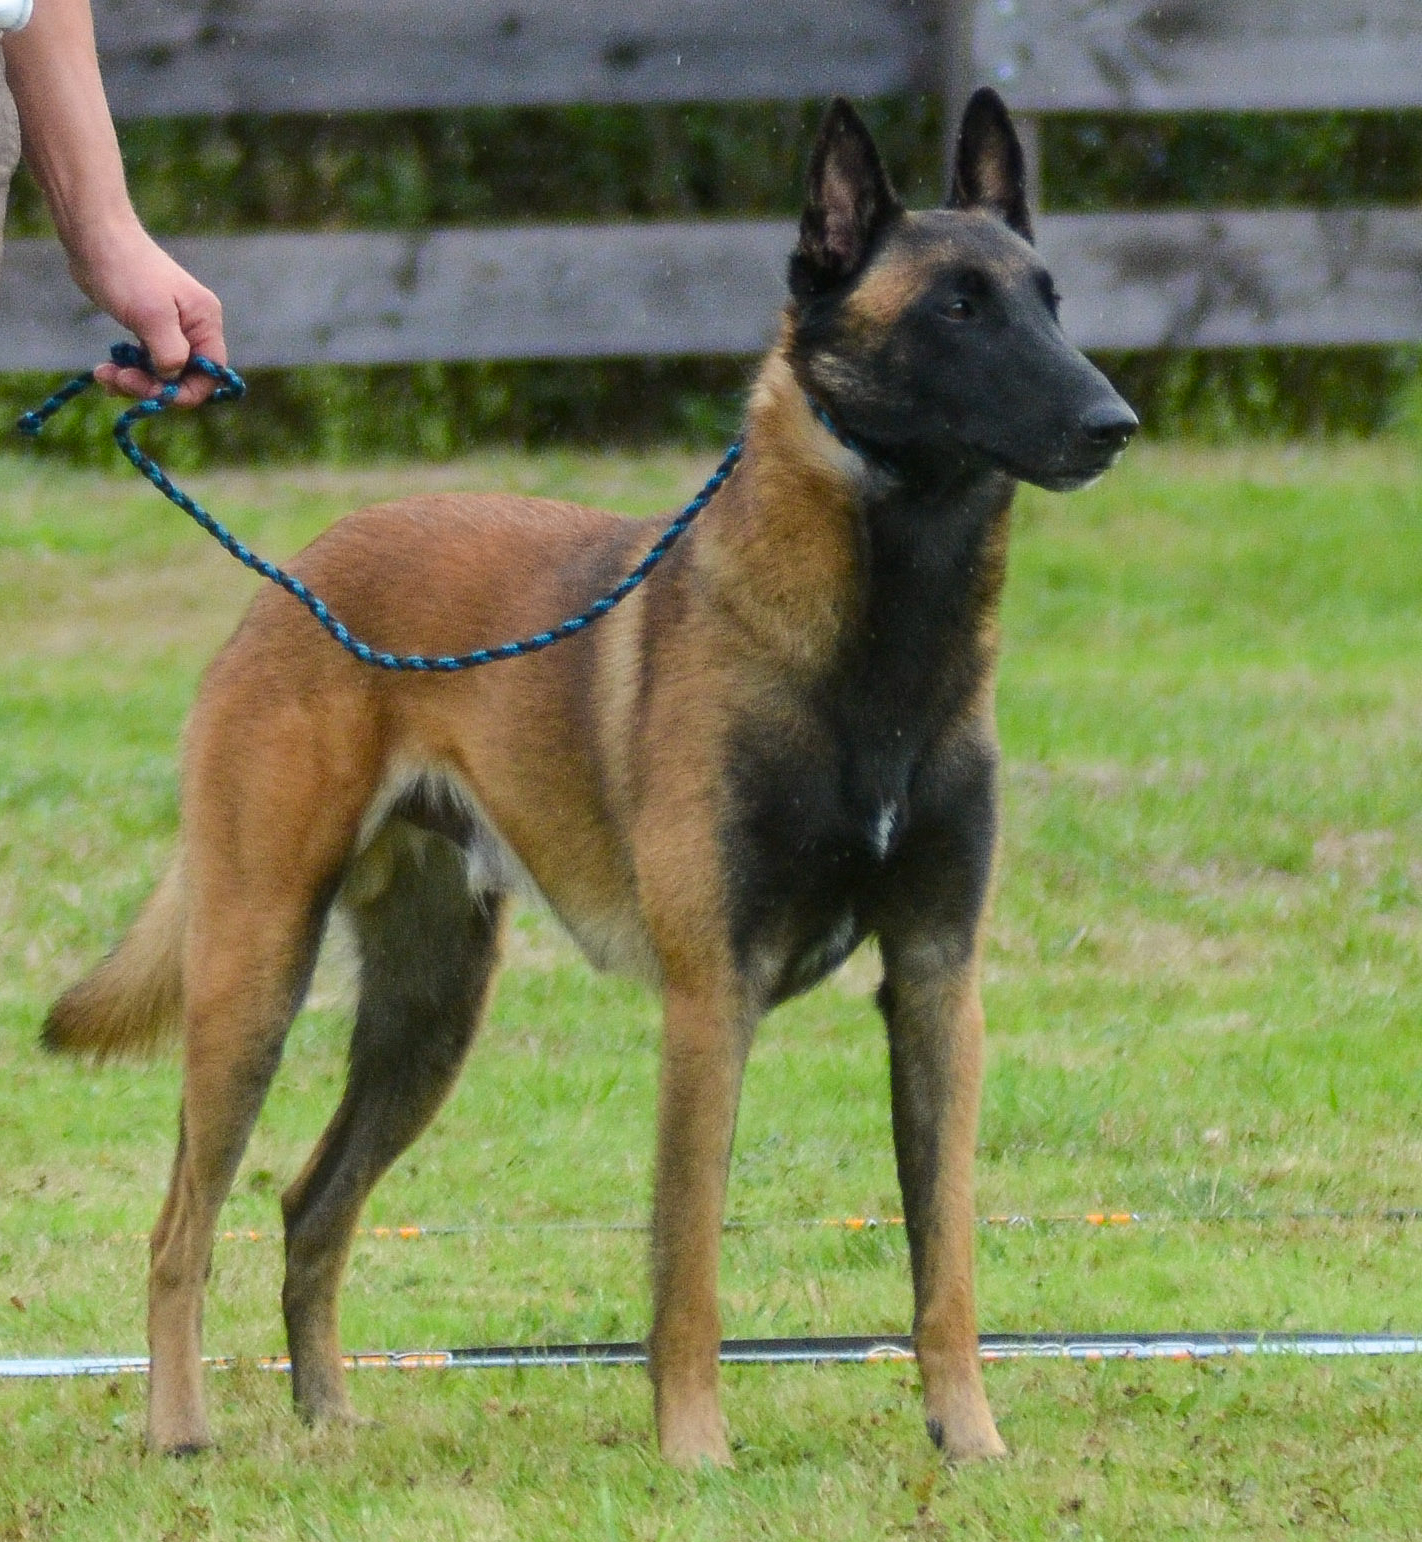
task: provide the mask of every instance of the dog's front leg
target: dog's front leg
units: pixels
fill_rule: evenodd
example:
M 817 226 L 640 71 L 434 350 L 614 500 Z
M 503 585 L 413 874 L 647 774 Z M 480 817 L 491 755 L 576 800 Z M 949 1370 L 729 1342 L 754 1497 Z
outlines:
M 951 1460 L 964 1460 L 1005 1454 L 983 1389 L 973 1290 L 974 1210 L 972 1175 L 980 1096 L 984 1027 L 976 961 L 937 947 L 895 947 L 885 938 L 885 980 L 880 996 L 889 1032 L 894 1139 L 910 1250 L 915 1302 L 914 1333 L 929 1435 Z
M 717 1298 L 718 1259 L 730 1154 L 743 1070 L 750 1037 L 749 1024 L 713 992 L 669 989 L 666 995 L 652 1235 L 653 1309 L 650 1356 L 659 1444 L 664 1458 L 677 1465 L 732 1464 L 718 1393 L 721 1328 Z

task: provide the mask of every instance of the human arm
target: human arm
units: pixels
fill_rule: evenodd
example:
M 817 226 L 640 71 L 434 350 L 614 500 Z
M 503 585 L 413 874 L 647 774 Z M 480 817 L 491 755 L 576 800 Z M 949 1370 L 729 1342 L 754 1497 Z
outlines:
M 6 76 L 19 113 L 24 157 L 45 197 L 76 282 L 87 296 L 143 342 L 161 376 L 177 376 L 193 352 L 226 363 L 220 301 L 159 247 L 142 227 L 128 196 L 121 158 L 99 71 L 89 0 L 37 0 L 27 25 L 2 37 Z M 104 363 L 94 373 L 107 388 L 139 397 L 153 395 L 157 387 L 142 371 Z M 213 382 L 197 374 L 184 381 L 177 401 L 191 405 L 211 394 Z

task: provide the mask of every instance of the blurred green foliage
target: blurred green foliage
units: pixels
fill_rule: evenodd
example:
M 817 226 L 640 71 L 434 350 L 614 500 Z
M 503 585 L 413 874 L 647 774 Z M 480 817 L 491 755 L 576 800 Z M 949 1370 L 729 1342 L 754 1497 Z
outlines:
M 155 233 L 220 232 L 268 227 L 315 230 L 717 215 L 793 215 L 819 110 L 815 103 L 532 109 L 130 123 L 120 130 L 135 203 Z M 486 441 L 711 444 L 734 432 L 747 361 L 690 359 L 303 368 L 259 374 L 241 411 L 203 415 L 163 429 L 168 456 L 179 466 L 209 460 L 303 458 L 349 461 L 385 455 L 453 456 Z M 1422 113 L 1047 118 L 1042 125 L 1042 205 L 1059 212 L 1201 206 L 1328 206 L 1415 201 L 1422 192 Z M 1419 354 L 1412 348 L 1242 350 L 1113 356 L 1103 360 L 1153 433 L 1218 438 L 1372 431 L 1417 417 Z M 937 101 L 928 96 L 872 102 L 864 108 L 895 180 L 911 204 L 941 195 L 943 129 Z M 108 458 L 109 406 L 97 402 L 50 431 L 50 452 L 81 461 Z M 33 184 L 21 176 L 12 195 L 10 234 L 42 234 L 49 227 Z M 0 380 L 0 411 L 20 411 L 48 392 L 50 380 L 15 376 Z
M 1044 202 L 1057 212 L 1188 207 L 1340 207 L 1361 203 L 1406 204 L 1422 198 L 1422 113 L 1311 113 L 1260 115 L 1198 113 L 1168 116 L 1056 117 L 1043 122 Z
M 156 232 L 243 230 L 267 226 L 311 230 L 687 216 L 722 213 L 767 214 L 797 212 L 804 165 L 821 110 L 812 104 L 486 109 L 422 113 L 140 121 L 120 126 L 133 199 Z M 864 109 L 893 174 L 910 197 L 933 198 L 940 184 L 938 103 L 924 97 L 871 103 Z M 30 187 L 12 203 L 11 231 L 42 228 L 43 212 Z

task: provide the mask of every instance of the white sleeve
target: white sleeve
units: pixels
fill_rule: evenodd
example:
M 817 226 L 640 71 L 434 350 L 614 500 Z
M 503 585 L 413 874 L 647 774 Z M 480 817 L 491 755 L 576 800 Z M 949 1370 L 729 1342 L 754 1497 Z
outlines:
M 33 0 L 0 0 L 0 32 L 17 30 L 23 27 L 29 19 L 32 11 Z

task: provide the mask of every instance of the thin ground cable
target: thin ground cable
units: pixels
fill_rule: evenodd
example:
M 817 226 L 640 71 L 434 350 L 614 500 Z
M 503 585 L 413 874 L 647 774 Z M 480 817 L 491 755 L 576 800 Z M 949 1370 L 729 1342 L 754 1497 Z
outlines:
M 983 1335 L 978 1344 L 984 1364 L 1023 1360 L 1068 1360 L 1082 1362 L 1165 1360 L 1181 1362 L 1233 1357 L 1302 1356 L 1323 1358 L 1422 1354 L 1422 1337 L 1392 1334 L 1230 1332 Z M 470 1347 L 461 1349 L 368 1352 L 343 1357 L 350 1370 L 448 1370 L 562 1368 L 584 1365 L 639 1366 L 647 1364 L 647 1351 L 642 1343 L 627 1341 L 572 1344 Z M 915 1360 L 911 1339 L 901 1335 L 846 1335 L 816 1337 L 725 1340 L 719 1356 L 723 1364 L 863 1364 Z M 82 1356 L 0 1360 L 0 1379 L 72 1379 L 147 1374 L 149 1361 L 143 1356 Z M 289 1374 L 291 1361 L 285 1356 L 207 1358 L 206 1369 L 223 1372 L 239 1366 Z

